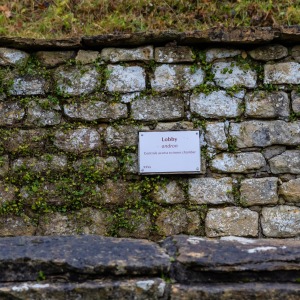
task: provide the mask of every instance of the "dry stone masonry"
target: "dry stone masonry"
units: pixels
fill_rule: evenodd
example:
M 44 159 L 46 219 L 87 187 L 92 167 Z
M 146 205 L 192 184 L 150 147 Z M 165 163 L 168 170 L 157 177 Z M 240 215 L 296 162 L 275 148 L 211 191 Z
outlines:
M 55 49 L 24 45 L 14 47 L 3 44 L 0 51 L 0 236 L 94 234 L 122 237 L 145 238 L 155 240 L 174 234 L 187 234 L 210 237 L 235 236 L 257 238 L 300 238 L 300 45 L 285 42 L 261 45 L 249 44 L 229 45 L 193 44 L 193 38 L 185 35 L 186 45 L 164 44 L 160 40 L 140 43 L 107 46 L 100 40 L 85 40 L 85 47 L 71 45 Z M 202 172 L 198 175 L 139 176 L 137 162 L 138 131 L 180 130 L 199 129 L 201 133 Z M 185 287 L 173 285 L 174 300 L 182 294 Z M 155 279 L 154 285 L 159 287 L 160 281 Z

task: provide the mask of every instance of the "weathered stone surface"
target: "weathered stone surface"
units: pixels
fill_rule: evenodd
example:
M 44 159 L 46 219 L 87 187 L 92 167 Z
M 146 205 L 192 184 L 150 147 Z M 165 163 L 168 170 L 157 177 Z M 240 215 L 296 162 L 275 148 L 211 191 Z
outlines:
M 46 98 L 47 99 L 40 99 L 37 101 L 32 101 L 28 104 L 27 113 L 27 117 L 25 121 L 25 125 L 34 126 L 52 126 L 60 124 L 62 118 L 60 106 Z
M 0 180 L 0 204 L 4 204 L 11 201 L 15 200 L 16 193 L 18 190 L 19 189 L 15 186 L 11 184 L 6 184 L 8 183 L 2 182 Z
M 298 45 L 296 46 L 294 46 L 291 51 L 291 54 L 294 59 L 298 62 L 300 62 L 300 46 Z
M 263 61 L 276 60 L 286 57 L 288 54 L 288 49 L 282 45 L 274 44 L 275 45 L 270 45 L 257 48 L 253 50 L 249 51 L 249 55 L 254 59 Z
M 43 95 L 46 93 L 47 89 L 47 84 L 44 78 L 40 77 L 36 77 L 27 75 L 25 76 L 19 77 L 15 77 L 13 80 L 12 86 L 9 91 L 10 95 L 17 96 L 26 96 Z
M 126 161 L 124 163 L 124 171 L 127 173 L 133 174 L 137 174 L 139 172 L 138 167 L 138 155 L 134 153 L 128 153 L 126 157 Z
M 137 99 L 140 98 L 140 92 L 137 92 L 133 93 L 121 94 L 120 97 L 121 99 L 119 100 L 123 103 L 128 103 L 132 102 L 132 101 Z
M 25 115 L 25 111 L 23 107 L 17 102 L 0 102 L 0 126 L 10 125 L 14 125 L 18 123 L 23 119 Z
M 236 117 L 242 114 L 242 106 L 241 108 L 242 101 L 241 99 L 227 95 L 225 91 L 215 91 L 210 94 L 206 95 L 204 93 L 196 94 L 191 94 L 190 104 L 191 112 L 199 115 L 206 118 L 230 117 Z
M 177 97 L 167 96 L 153 96 L 149 98 L 146 97 L 136 100 L 131 103 L 131 115 L 133 119 L 138 120 L 142 120 L 149 121 L 153 120 L 160 121 L 174 120 L 184 118 L 184 100 Z
M 153 46 L 145 46 L 147 47 L 142 47 L 130 49 L 122 48 L 106 48 L 102 49 L 101 54 L 101 58 L 105 61 L 115 62 L 126 61 L 148 61 L 152 59 L 153 59 Z
M 21 66 L 26 64 L 29 58 L 29 54 L 26 53 L 26 52 L 14 49 L 4 48 L 1 47 L 0 50 L 0 66 Z
M 158 234 L 165 236 L 169 236 L 174 234 L 185 233 L 192 234 L 196 232 L 199 228 L 201 222 L 200 218 L 196 213 L 190 214 L 186 209 L 182 208 L 175 209 L 177 210 L 167 209 L 163 210 L 158 216 L 155 223 L 158 229 Z
M 284 299 L 289 300 L 297 300 L 300 292 L 300 288 L 299 284 L 287 283 L 247 283 L 225 284 L 223 283 L 209 284 L 201 283 L 203 284 L 191 285 L 174 284 L 171 288 L 171 300 L 192 300 L 196 299 L 207 300 L 217 300 L 248 299 L 252 297 L 257 300 L 273 299 L 276 300 Z
M 118 162 L 116 157 L 112 156 L 106 157 L 95 156 L 91 157 L 85 158 L 78 160 L 77 160 L 73 163 L 73 167 L 76 171 L 84 173 L 87 172 L 94 172 L 102 174 L 108 174 L 116 171 L 118 167 Z
M 141 131 L 145 130 L 149 130 L 149 127 L 143 126 L 139 126 L 121 125 L 116 127 L 110 126 L 108 126 L 106 130 L 105 140 L 108 146 L 115 147 L 132 146 L 136 146 L 138 142 L 138 132 Z
M 191 66 L 187 65 L 172 65 L 164 64 L 159 66 L 155 69 L 154 76 L 151 80 L 151 87 L 155 90 L 160 92 L 169 91 L 175 89 L 180 89 L 186 91 L 192 89 L 198 85 L 203 83 L 205 74 L 201 68 L 198 68 L 194 71 L 192 71 Z
M 55 72 L 54 76 L 56 81 L 56 85 L 57 91 L 65 96 L 78 96 L 90 93 L 94 91 L 99 83 L 99 75 L 95 67 L 91 66 L 71 66 L 69 67 L 59 67 Z
M 28 170 L 32 171 L 33 172 L 44 173 L 48 171 L 53 171 L 60 172 L 66 170 L 67 166 L 67 157 L 65 156 L 60 155 L 44 154 L 38 158 L 36 157 L 31 157 L 19 158 L 13 161 L 12 164 L 12 171 L 15 172 L 19 172 L 23 170 L 27 171 Z
M 264 207 L 262 210 L 261 224 L 264 235 L 268 237 L 292 237 L 299 236 L 300 232 L 300 208 L 295 206 L 289 206 L 282 205 L 274 207 Z
M 219 172 L 234 173 L 247 173 L 253 171 L 259 170 L 266 165 L 265 159 L 261 153 L 249 152 L 242 153 L 223 153 L 215 156 L 215 158 L 211 161 L 211 165 L 212 169 Z
M 191 122 L 185 121 L 179 121 L 177 122 L 170 122 L 166 123 L 162 122 L 159 122 L 155 128 L 155 130 L 181 130 L 188 129 L 190 130 L 195 129 L 194 126 L 195 125 Z
M 167 204 L 174 204 L 181 203 L 185 201 L 185 196 L 183 190 L 180 186 L 177 181 L 171 181 L 165 185 L 160 185 L 157 189 L 157 190 L 153 192 L 153 200 L 158 203 Z
M 262 152 L 265 158 L 268 160 L 273 157 L 281 154 L 285 151 L 286 151 L 286 147 L 284 146 L 270 146 L 265 148 L 264 148 Z
M 64 64 L 71 59 L 75 57 L 75 52 L 73 51 L 38 51 L 35 55 L 38 60 L 40 65 L 46 67 L 55 67 Z
M 214 63 L 212 67 L 212 71 L 214 75 L 214 80 L 218 86 L 220 86 L 224 88 L 228 88 L 232 87 L 236 85 L 245 87 L 252 88 L 256 87 L 257 76 L 256 71 L 250 69 L 246 69 L 241 66 L 239 66 L 236 62 L 232 61 L 233 62 L 218 62 Z
M 39 271 L 43 270 L 46 277 L 50 279 L 51 275 L 64 274 L 68 277 L 69 273 L 73 280 L 86 277 L 90 275 L 104 276 L 113 275 L 118 276 L 145 275 L 147 276 L 160 275 L 168 270 L 170 266 L 169 257 L 164 250 L 154 243 L 149 241 L 143 240 L 107 238 L 95 235 L 80 235 L 82 236 L 44 237 L 32 237 L 4 238 L 0 240 L 1 281 L 35 281 Z M 19 261 L 22 261 L 22 270 L 20 270 Z
M 128 279 L 118 280 L 114 279 L 96 280 L 94 281 L 88 280 L 83 283 L 66 282 L 62 283 L 45 281 L 41 282 L 30 282 L 20 283 L 0 284 L 0 297 L 3 299 L 18 299 L 22 300 L 35 299 L 75 300 L 76 299 L 125 299 L 146 300 L 151 299 L 156 300 L 160 299 L 164 300 L 168 298 L 167 284 L 162 278 L 140 278 L 138 279 Z
M 4 156 L 0 156 L 0 177 L 3 177 L 8 173 L 9 169 L 9 159 L 8 155 L 2 155 Z
M 225 134 L 225 124 L 220 122 L 210 122 L 212 123 L 207 123 L 205 129 L 205 139 L 206 141 L 208 146 L 214 148 L 224 150 L 228 149 L 227 138 Z
M 146 87 L 146 75 L 145 70 L 141 67 L 137 66 L 133 66 L 125 67 L 118 65 L 108 65 L 107 70 L 109 75 L 106 84 L 106 89 L 110 92 L 119 92 L 123 93 L 132 92 L 143 91 Z
M 21 215 L 23 216 L 1 216 L 0 219 L 0 237 L 17 236 L 31 236 L 35 234 L 36 228 L 33 224 L 29 217 L 25 215 Z M 7 245 L 3 244 L 2 247 L 3 251 L 5 249 Z
M 98 120 L 105 121 L 114 120 L 127 117 L 127 108 L 126 104 L 120 103 L 110 103 L 102 101 L 97 101 L 91 100 L 91 101 L 66 104 L 64 106 L 64 112 L 68 117 L 77 119 L 81 120 L 92 121 Z
M 215 204 L 234 203 L 234 200 L 232 186 L 232 179 L 227 177 L 228 178 L 213 179 L 215 178 L 195 178 L 189 179 L 189 184 L 188 193 L 190 202 L 194 204 Z
M 237 49 L 218 48 L 211 48 L 213 49 L 208 49 L 206 52 L 206 60 L 207 62 L 211 62 L 217 59 L 227 58 L 234 57 L 242 53 L 241 52 L 241 51 Z
M 264 67 L 264 83 L 267 84 L 299 84 L 300 82 L 300 64 L 295 62 L 283 62 L 285 63 L 267 64 Z
M 279 155 L 274 157 L 269 160 L 270 167 L 273 174 L 288 173 L 296 174 L 300 174 L 300 150 L 288 150 Z
M 118 180 L 120 181 L 114 181 L 110 179 L 108 179 L 103 186 L 100 187 L 100 189 L 101 195 L 105 204 L 123 204 L 128 200 L 134 201 L 138 201 L 141 197 L 140 191 L 138 190 L 134 190 L 129 182 Z
M 276 92 L 270 93 L 263 91 L 256 92 L 252 92 L 247 94 L 245 98 L 245 112 L 246 116 L 258 118 L 268 118 L 285 117 L 289 117 L 290 112 L 289 105 L 289 100 L 288 95 L 284 92 Z
M 283 196 L 284 199 L 288 202 L 300 202 L 300 178 L 296 178 L 298 179 L 291 180 L 287 182 L 281 184 L 281 185 L 279 189 L 279 195 Z
M 3 141 L 3 145 L 6 150 L 10 152 L 15 152 L 28 153 L 35 150 L 41 150 L 44 146 L 46 142 L 47 136 L 47 131 L 43 129 L 35 130 L 36 129 L 25 130 L 21 130 L 8 131 L 4 133 L 6 136 Z
M 100 53 L 98 51 L 84 50 L 79 50 L 75 58 L 75 61 L 80 64 L 82 64 L 82 65 L 95 63 L 100 57 Z
M 206 235 L 209 237 L 215 237 L 232 235 L 237 236 L 242 236 L 257 237 L 258 233 L 258 213 L 248 209 L 244 209 L 239 207 L 227 207 L 225 208 L 209 209 L 206 217 L 205 224 Z
M 95 129 L 86 127 L 82 127 L 77 129 L 65 131 L 58 130 L 55 134 L 54 145 L 60 149 L 69 152 L 73 152 L 77 153 L 100 149 L 101 143 L 100 134 Z
M 292 104 L 292 108 L 295 113 L 300 113 L 300 94 L 295 91 L 292 91 L 291 94 Z
M 187 62 L 191 62 L 194 60 L 193 57 L 193 53 L 190 47 L 184 46 L 179 46 L 175 47 L 159 47 L 155 48 L 155 60 L 156 62 L 165 63 L 170 63 Z
M 242 180 L 240 189 L 240 193 L 241 203 L 245 206 L 261 205 L 270 204 L 275 204 L 278 202 L 277 189 L 278 177 L 267 177 L 265 178 L 254 178 Z
M 274 121 L 248 121 L 240 123 L 232 123 L 230 127 L 230 134 L 236 142 L 236 146 L 239 148 L 256 147 L 264 147 L 272 145 L 300 145 L 300 122 L 292 122 L 288 123 L 280 120 Z

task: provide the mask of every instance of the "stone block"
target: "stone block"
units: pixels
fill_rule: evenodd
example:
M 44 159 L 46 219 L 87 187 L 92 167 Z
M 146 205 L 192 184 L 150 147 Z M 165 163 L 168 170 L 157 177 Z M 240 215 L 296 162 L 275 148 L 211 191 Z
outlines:
M 292 108 L 294 112 L 299 114 L 300 112 L 300 95 L 297 91 L 293 91 L 291 92 Z
M 162 92 L 169 91 L 174 89 L 177 90 L 179 89 L 185 91 L 190 90 L 199 85 L 203 83 L 205 74 L 201 68 L 198 68 L 194 71 L 192 71 L 191 66 L 187 65 L 172 65 L 164 64 L 159 66 L 155 69 L 154 76 L 151 80 L 151 86 L 155 91 Z
M 300 202 L 300 178 L 295 179 L 291 180 L 290 180 L 287 182 L 282 183 L 279 189 L 279 195 L 280 195 L 288 202 L 293 202 L 297 203 Z
M 25 52 L 20 50 L 7 48 L 1 47 L 0 50 L 0 66 L 21 66 L 26 65 L 27 62 L 29 58 L 29 54 L 28 54 Z
M 118 163 L 117 158 L 113 156 L 105 157 L 96 156 L 92 156 L 77 160 L 73 163 L 73 167 L 77 172 L 82 173 L 90 173 L 90 172 L 102 174 L 109 174 L 117 171 L 118 167 Z
M 277 60 L 286 57 L 288 54 L 288 49 L 282 45 L 274 44 L 275 45 L 270 45 L 259 47 L 255 49 L 248 52 L 251 57 L 252 58 L 256 60 L 267 61 L 273 60 Z
M 0 177 L 5 177 L 9 171 L 9 159 L 8 155 L 2 155 L 4 156 L 0 156 Z
M 257 92 L 253 92 L 246 94 L 245 101 L 245 115 L 249 117 L 260 118 L 270 118 L 285 117 L 289 117 L 290 113 L 289 103 L 289 99 L 288 95 L 284 92 L 273 92 L 271 93 L 263 91 L 259 91 Z
M 165 131 L 172 130 L 191 130 L 195 129 L 194 125 L 192 122 L 184 121 L 179 121 L 177 122 L 170 122 L 166 123 L 164 122 L 160 122 L 156 125 L 155 130 L 167 130 Z
M 159 47 L 155 48 L 155 61 L 161 63 L 169 63 L 188 62 L 193 62 L 193 53 L 190 47 L 184 46 L 178 46 L 176 47 Z
M 300 62 L 300 46 L 298 45 L 297 45 L 293 47 L 291 51 L 291 54 L 294 59 L 298 62 Z
M 126 161 L 124 163 L 124 169 L 125 173 L 136 174 L 139 172 L 138 165 L 138 155 L 134 153 L 128 153 L 126 157 Z
M 281 154 L 285 151 L 286 151 L 286 147 L 284 146 L 270 146 L 265 148 L 264 148 L 262 152 L 265 158 L 268 160 L 273 157 Z
M 100 53 L 98 51 L 84 50 L 79 50 L 75 58 L 75 61 L 78 63 L 83 65 L 95 63 L 100 57 Z
M 165 185 L 160 185 L 153 193 L 153 200 L 158 203 L 165 204 L 176 204 L 181 203 L 185 201 L 185 197 L 183 189 L 179 186 L 178 182 L 174 181 L 171 181 Z
M 211 204 L 215 205 L 229 203 L 234 203 L 234 200 L 232 186 L 232 179 L 227 177 L 228 178 L 213 179 L 215 178 L 195 178 L 189 179 L 189 184 L 188 193 L 190 202 L 194 204 Z
M 281 63 L 271 64 L 266 64 L 264 67 L 264 83 L 267 84 L 299 84 L 300 82 L 300 64 L 295 62 L 285 62 Z
M 132 93 L 122 94 L 120 96 L 120 101 L 123 103 L 130 103 L 135 100 L 140 98 L 141 93 L 139 92 L 134 92 L 136 93 Z
M 56 67 L 60 65 L 64 64 L 70 60 L 71 59 L 75 57 L 75 51 L 37 51 L 35 55 L 41 66 L 52 68 L 52 67 Z
M 236 141 L 236 145 L 238 148 L 259 147 L 264 147 L 274 145 L 300 145 L 300 122 L 290 122 L 290 123 L 279 120 L 273 121 L 248 121 L 240 123 L 231 123 L 229 132 L 232 138 Z
M 205 220 L 206 234 L 208 237 L 233 236 L 238 236 L 257 237 L 258 233 L 258 213 L 248 209 L 244 209 L 239 207 L 227 207 L 225 208 L 209 209 Z
M 45 95 L 45 92 L 46 94 L 48 88 L 45 79 L 41 77 L 36 77 L 27 75 L 25 76 L 19 77 L 15 77 L 13 80 L 12 85 L 9 91 L 9 94 L 13 96 L 28 96 Z
M 61 150 L 68 152 L 78 153 L 85 152 L 93 150 L 99 150 L 101 147 L 101 140 L 100 135 L 96 129 L 85 127 L 64 131 L 60 130 L 56 131 L 54 139 L 54 145 Z
M 0 102 L 0 126 L 13 125 L 15 125 L 21 122 L 25 115 L 25 111 L 23 107 L 17 102 Z
M 99 83 L 100 76 L 95 67 L 91 66 L 71 66 L 67 67 L 60 67 L 55 71 L 54 76 L 56 84 L 56 91 L 66 97 L 71 96 L 79 96 L 91 93 L 94 91 Z
M 204 93 L 196 94 L 192 94 L 190 100 L 190 104 L 191 112 L 201 116 L 205 118 L 215 118 L 226 117 L 230 118 L 240 116 L 242 113 L 242 100 L 238 98 L 227 95 L 225 91 L 215 91 L 210 94 L 206 95 Z
M 266 237 L 276 237 L 281 238 L 294 237 L 300 235 L 300 208 L 295 206 L 279 205 L 281 206 L 269 207 L 264 207 L 262 210 L 261 224 L 263 233 Z
M 0 181 L 0 203 L 1 205 L 16 200 L 16 193 L 18 190 L 19 189 L 15 186 L 11 184 L 10 184 Z
M 182 98 L 175 97 L 169 96 L 148 96 L 150 97 L 145 97 L 136 100 L 131 103 L 131 117 L 136 120 L 153 121 L 167 121 L 181 119 L 184 117 L 184 102 Z
M 30 236 L 35 235 L 36 228 L 33 224 L 32 220 L 27 216 L 26 215 L 22 215 L 20 216 L 1 216 L 0 219 L 0 236 L 2 237 L 23 236 Z
M 130 66 L 126 67 L 118 65 L 107 65 L 108 78 L 106 84 L 106 90 L 110 92 L 118 92 L 122 93 L 142 91 L 146 89 L 146 74 L 144 68 L 137 66 Z
M 220 122 L 210 122 L 212 123 L 207 123 L 205 129 L 205 139 L 208 146 L 214 148 L 223 150 L 227 150 L 228 149 L 227 138 L 225 134 L 225 124 Z
M 98 120 L 105 121 L 116 120 L 122 118 L 126 118 L 128 113 L 126 104 L 120 103 L 110 103 L 102 101 L 96 101 L 92 100 L 90 101 L 65 104 L 63 108 L 65 115 L 71 118 L 87 121 L 93 121 Z
M 254 172 L 266 166 L 266 161 L 261 153 L 251 152 L 244 152 L 242 153 L 224 153 L 216 155 L 211 162 L 211 166 L 212 170 L 219 172 L 230 173 L 243 173 Z
M 272 204 L 276 204 L 278 201 L 277 188 L 278 178 L 274 177 L 268 177 L 264 178 L 256 178 L 246 179 L 241 181 L 240 194 L 241 202 L 244 206 L 265 205 Z
M 102 49 L 101 54 L 101 58 L 105 61 L 109 61 L 114 63 L 118 62 L 127 61 L 148 61 L 153 59 L 153 46 L 143 46 L 145 47 L 131 48 L 133 49 L 125 48 L 106 48 Z
M 256 71 L 246 68 L 244 68 L 233 61 L 234 62 L 217 62 L 213 64 L 212 68 L 212 72 L 214 75 L 214 80 L 217 85 L 224 88 L 228 88 L 232 87 L 236 85 L 241 86 L 248 88 L 255 88 L 256 86 L 257 76 Z
M 241 51 L 237 49 L 218 48 L 211 48 L 213 49 L 208 49 L 206 52 L 206 62 L 213 62 L 213 61 L 218 59 L 229 58 L 234 57 L 241 54 Z
M 27 117 L 25 121 L 25 125 L 32 126 L 37 126 L 41 127 L 46 126 L 52 126 L 60 124 L 62 117 L 60 106 L 56 103 L 54 103 L 48 99 L 44 99 L 40 99 L 37 101 L 32 101 L 28 104 L 27 111 Z
M 300 150 L 287 150 L 281 154 L 270 159 L 269 162 L 272 174 L 290 173 L 293 174 L 300 174 Z

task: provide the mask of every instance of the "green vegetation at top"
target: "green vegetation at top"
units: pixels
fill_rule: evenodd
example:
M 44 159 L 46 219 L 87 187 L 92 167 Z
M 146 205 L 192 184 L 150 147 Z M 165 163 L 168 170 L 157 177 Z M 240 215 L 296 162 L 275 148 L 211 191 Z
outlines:
M 0 35 L 36 38 L 63 38 L 84 35 L 92 35 L 110 33 L 121 33 L 166 30 L 186 31 L 207 29 L 213 26 L 222 26 L 226 27 L 237 26 L 261 26 L 294 25 L 300 24 L 300 0 L 284 0 L 280 1 L 270 0 L 200 0 L 125 0 L 11 0 L 0 6 Z

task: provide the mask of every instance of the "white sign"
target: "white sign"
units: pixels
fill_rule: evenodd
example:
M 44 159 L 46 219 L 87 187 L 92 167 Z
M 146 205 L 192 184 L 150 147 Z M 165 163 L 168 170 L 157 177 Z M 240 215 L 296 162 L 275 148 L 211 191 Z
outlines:
M 189 131 L 157 131 L 139 132 L 139 174 L 160 173 L 200 173 L 201 156 L 200 151 L 200 132 L 197 130 L 193 130 Z

